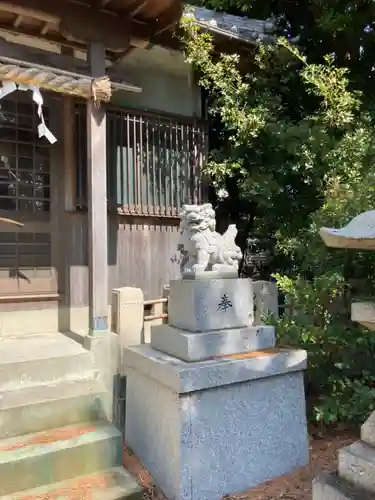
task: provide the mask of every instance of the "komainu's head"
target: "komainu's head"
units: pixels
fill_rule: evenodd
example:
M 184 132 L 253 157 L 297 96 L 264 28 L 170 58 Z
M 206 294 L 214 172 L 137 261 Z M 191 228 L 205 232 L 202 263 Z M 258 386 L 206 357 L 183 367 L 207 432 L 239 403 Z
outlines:
M 197 232 L 201 232 L 207 229 L 214 230 L 215 226 L 215 213 L 213 209 L 211 204 L 208 203 L 203 205 L 184 205 L 181 212 L 180 216 L 181 220 L 180 227 L 181 231 Z

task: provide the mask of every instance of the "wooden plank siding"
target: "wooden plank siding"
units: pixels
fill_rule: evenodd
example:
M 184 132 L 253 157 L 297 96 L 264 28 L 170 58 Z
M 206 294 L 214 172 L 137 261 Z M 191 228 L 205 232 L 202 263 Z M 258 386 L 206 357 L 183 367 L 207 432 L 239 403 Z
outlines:
M 170 280 L 179 276 L 179 254 L 178 250 L 179 232 L 179 212 L 183 203 L 200 203 L 205 197 L 202 170 L 207 150 L 207 134 L 205 122 L 192 119 L 139 112 L 135 110 L 108 108 L 107 125 L 108 225 L 108 294 L 114 287 L 133 286 L 143 289 L 146 300 L 161 296 L 163 286 Z M 65 302 L 73 306 L 84 306 L 88 305 L 87 217 L 86 150 L 85 107 L 78 103 L 76 109 L 75 149 L 76 153 L 76 212 L 65 213 L 63 225 L 66 232 L 66 260 L 70 262 L 65 284 L 59 288 L 65 290 Z M 160 170 L 165 167 L 164 175 Z M 122 151 L 118 155 L 119 145 Z
M 108 215 L 108 271 L 109 295 L 114 287 L 131 286 L 142 288 L 144 292 L 146 300 L 161 296 L 163 285 L 168 284 L 169 280 L 179 276 L 179 254 L 177 247 L 179 238 L 178 219 L 163 220 L 152 217 L 145 217 Z M 69 267 L 65 282 L 60 284 L 65 289 L 64 302 L 73 306 L 88 306 L 88 272 L 87 249 L 87 213 L 75 213 L 65 213 L 62 224 L 64 228 L 66 261 Z
M 142 288 L 146 300 L 161 297 L 163 285 L 179 275 L 178 229 L 179 223 L 178 213 L 183 203 L 201 202 L 204 198 L 201 172 L 207 149 L 207 136 L 204 122 L 173 116 L 159 115 L 130 110 L 108 108 L 107 164 L 108 172 L 108 256 L 108 304 L 112 287 L 131 286 Z M 56 308 L 58 294 L 60 305 L 76 307 L 89 305 L 87 182 L 86 121 L 86 107 L 71 100 L 54 96 L 51 105 L 53 109 L 52 129 L 59 141 L 51 148 L 51 173 L 53 183 L 51 222 L 51 254 L 55 255 L 50 270 L 56 277 L 56 287 L 50 290 L 47 299 L 40 296 L 12 298 L 0 297 L 0 311 Z M 114 132 L 122 150 L 119 163 L 112 163 L 110 148 L 114 143 Z M 132 185 L 128 181 L 132 177 L 131 164 L 141 173 Z M 160 180 L 160 172 L 164 161 L 169 178 Z M 75 127 L 72 135 L 73 121 L 70 114 L 75 105 Z M 130 203 L 129 191 L 134 188 L 135 203 Z M 31 229 L 28 225 L 25 229 L 15 231 L 20 234 Z M 38 228 L 33 226 L 31 231 L 40 232 Z M 133 130 L 132 140 L 127 140 Z M 45 259 L 44 267 L 50 263 Z M 152 152 L 158 148 L 158 154 Z M 119 172 L 119 166 L 125 170 Z M 128 147 L 132 141 L 133 148 Z

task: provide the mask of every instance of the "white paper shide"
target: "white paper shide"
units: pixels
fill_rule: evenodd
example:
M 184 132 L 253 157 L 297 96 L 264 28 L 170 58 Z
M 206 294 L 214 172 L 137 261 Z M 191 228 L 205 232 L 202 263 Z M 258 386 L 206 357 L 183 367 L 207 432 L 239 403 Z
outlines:
M 38 134 L 39 138 L 45 137 L 53 145 L 57 140 L 56 138 L 48 128 L 45 123 L 43 112 L 43 105 L 44 101 L 41 93 L 39 87 L 31 85 L 30 86 L 17 84 L 10 81 L 6 80 L 1 82 L 2 86 L 0 89 L 0 100 L 17 90 L 22 91 L 32 91 L 32 98 L 37 107 L 37 112 L 40 122 L 38 126 Z

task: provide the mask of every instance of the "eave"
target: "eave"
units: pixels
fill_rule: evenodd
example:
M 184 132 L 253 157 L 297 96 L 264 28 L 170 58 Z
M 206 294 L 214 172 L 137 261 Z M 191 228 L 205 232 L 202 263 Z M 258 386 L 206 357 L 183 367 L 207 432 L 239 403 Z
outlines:
M 103 43 L 109 55 L 124 52 L 132 46 L 137 47 L 143 47 L 148 44 L 151 38 L 175 27 L 179 20 L 182 12 L 182 4 L 179 0 L 30 0 L 14 0 L 10 2 L 0 2 L 0 30 L 15 34 L 41 39 L 47 42 L 75 49 L 85 49 L 91 42 L 99 42 Z

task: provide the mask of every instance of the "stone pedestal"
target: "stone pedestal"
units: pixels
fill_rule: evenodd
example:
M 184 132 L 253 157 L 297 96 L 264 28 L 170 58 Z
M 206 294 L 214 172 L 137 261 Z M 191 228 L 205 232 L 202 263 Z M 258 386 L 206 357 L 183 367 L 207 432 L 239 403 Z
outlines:
M 219 500 L 225 495 L 241 491 L 305 465 L 308 461 L 308 444 L 303 377 L 306 361 L 306 351 L 275 349 L 275 328 L 268 326 L 248 326 L 253 297 L 250 280 L 236 278 L 214 279 L 210 275 L 209 279 L 179 280 L 171 281 L 168 314 L 170 324 L 153 327 L 151 333 L 151 344 L 126 348 L 123 357 L 127 378 L 126 443 L 140 459 L 169 500 Z
M 249 325 L 250 303 L 252 299 L 251 281 L 246 279 L 194 279 L 171 280 L 170 285 L 170 292 L 168 302 L 168 322 L 172 326 L 193 332 L 202 332 L 230 328 L 241 328 Z
M 169 356 L 144 345 L 128 348 L 125 354 L 127 369 L 126 444 L 140 459 L 168 500 L 219 500 L 225 495 L 241 491 L 308 464 L 308 440 L 306 424 L 303 372 L 306 366 L 306 355 L 305 351 L 283 350 L 274 350 L 194 363 L 188 363 Z
M 251 326 L 244 328 L 239 328 L 219 330 L 197 333 L 178 329 L 169 325 L 161 325 L 153 328 L 151 332 L 151 346 L 156 349 L 185 361 L 199 361 L 214 357 L 238 353 L 261 350 L 275 346 L 275 332 L 273 327 L 269 326 Z

